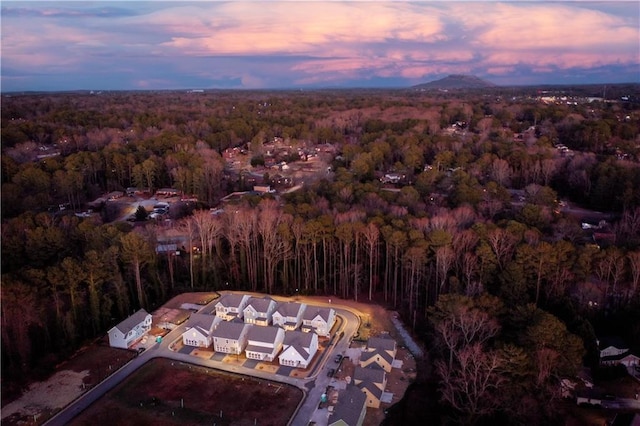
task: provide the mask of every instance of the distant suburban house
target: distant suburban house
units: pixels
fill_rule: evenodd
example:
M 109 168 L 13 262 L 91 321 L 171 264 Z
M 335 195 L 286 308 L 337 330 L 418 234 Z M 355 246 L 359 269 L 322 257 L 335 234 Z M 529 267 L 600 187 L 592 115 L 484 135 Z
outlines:
M 172 197 L 181 195 L 181 191 L 179 189 L 169 188 L 159 188 L 155 193 L 156 196 Z
M 278 357 L 280 365 L 302 368 L 307 368 L 318 349 L 318 336 L 314 333 L 307 333 L 297 330 L 285 332 L 283 344 L 283 349 L 281 353 Z
M 355 386 L 351 385 L 347 385 L 347 387 L 338 394 L 338 401 L 328 419 L 328 426 L 362 426 L 366 413 L 366 395 Z
M 270 362 L 274 360 L 282 348 L 283 344 L 285 331 L 281 327 L 267 326 L 250 326 L 247 336 L 247 344 L 245 352 L 247 358 Z
M 244 322 L 248 324 L 254 324 L 264 326 L 269 325 L 272 320 L 272 315 L 277 306 L 276 301 L 268 297 L 250 297 L 243 311 Z
M 208 347 L 212 345 L 212 333 L 215 328 L 222 320 L 222 319 L 214 315 L 197 313 L 192 313 L 185 326 L 186 330 L 182 335 L 184 345 L 199 347 Z
M 307 332 L 312 331 L 321 336 L 328 337 L 336 319 L 335 310 L 331 308 L 318 307 L 314 306 L 308 306 L 304 312 L 301 330 Z
M 236 322 L 221 321 L 216 327 L 212 334 L 214 351 L 231 354 L 239 354 L 243 352 L 247 344 L 247 336 L 249 328 L 253 326 L 242 323 Z
M 278 325 L 287 330 L 294 330 L 301 326 L 303 314 L 306 308 L 306 305 L 302 303 L 292 302 L 281 302 L 277 307 L 272 317 L 273 324 Z
M 234 318 L 238 318 L 242 319 L 243 315 L 243 311 L 250 297 L 249 295 L 231 293 L 230 294 L 226 294 L 219 298 L 215 305 L 216 315 L 227 321 L 233 320 Z
M 353 380 L 355 385 L 366 395 L 366 407 L 379 408 L 382 396 L 386 386 L 387 381 L 385 371 L 377 367 L 364 368 L 362 367 L 356 366 L 354 372 Z
M 152 322 L 152 315 L 148 313 L 143 309 L 141 309 L 108 331 L 109 341 L 110 346 L 125 349 L 129 348 L 137 339 L 141 337 L 150 330 Z
M 640 358 L 632 353 L 630 351 L 629 346 L 625 343 L 623 339 L 617 336 L 608 336 L 602 338 L 597 341 L 600 354 L 600 364 L 605 365 L 616 365 L 621 364 L 628 367 L 636 365 L 640 365 Z
M 360 357 L 360 367 L 367 367 L 375 365 L 390 373 L 397 351 L 396 341 L 388 337 L 370 337 Z

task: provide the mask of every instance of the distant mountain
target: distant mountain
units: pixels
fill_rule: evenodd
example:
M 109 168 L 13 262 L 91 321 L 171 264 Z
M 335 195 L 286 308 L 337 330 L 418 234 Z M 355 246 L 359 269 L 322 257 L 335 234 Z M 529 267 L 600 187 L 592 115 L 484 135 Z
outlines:
M 441 79 L 417 85 L 412 87 L 414 89 L 437 90 L 462 89 L 476 89 L 496 87 L 496 85 L 471 75 L 450 75 Z

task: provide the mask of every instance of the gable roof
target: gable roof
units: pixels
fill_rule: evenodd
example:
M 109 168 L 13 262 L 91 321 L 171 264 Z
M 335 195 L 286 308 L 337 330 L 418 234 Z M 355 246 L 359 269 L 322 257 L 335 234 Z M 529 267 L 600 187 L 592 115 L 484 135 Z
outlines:
M 276 311 L 277 312 L 284 317 L 297 317 L 301 310 L 305 309 L 306 305 L 295 302 L 283 302 L 278 305 Z
M 385 351 L 396 351 L 396 344 L 395 340 L 389 337 L 370 337 L 367 342 L 367 348 L 372 349 L 377 349 Z
M 629 351 L 625 351 L 617 355 L 614 355 L 601 357 L 600 361 L 602 362 L 621 361 L 628 358 L 630 360 L 640 360 L 640 358 Z
M 245 309 L 251 306 L 257 312 L 267 312 L 271 304 L 276 301 L 268 297 L 261 297 L 263 298 L 255 297 L 251 297 L 246 305 Z
M 315 306 L 311 307 L 311 306 L 306 308 L 302 318 L 305 320 L 312 320 L 319 316 L 326 322 L 328 322 L 332 310 L 331 308 L 317 307 Z
M 244 329 L 248 325 L 241 323 L 222 321 L 216 328 L 212 333 L 213 338 L 222 338 L 235 340 L 239 339 Z
M 386 351 L 377 349 L 375 350 L 362 352 L 360 359 L 361 362 L 366 362 L 373 358 L 377 356 L 379 356 L 383 359 L 389 364 L 391 365 L 393 362 L 393 356 Z
M 337 402 L 332 413 L 329 418 L 328 423 L 330 425 L 334 424 L 340 421 L 349 426 L 355 426 L 359 424 L 360 419 L 366 400 L 366 395 L 354 385 L 347 385 L 346 389 L 339 393 Z
M 200 328 L 206 330 L 211 330 L 215 322 L 219 322 L 220 318 L 216 316 L 208 314 L 196 313 L 190 314 L 190 316 L 185 326 L 187 328 Z
M 361 390 L 365 390 L 365 389 L 379 400 L 382 396 L 383 390 L 378 387 L 374 382 L 368 381 L 364 381 L 356 386 Z
M 385 378 L 385 371 L 381 369 L 375 368 L 364 368 L 356 365 L 354 372 L 353 380 L 359 380 L 382 384 Z
M 219 298 L 215 305 L 219 304 L 225 307 L 239 307 L 246 296 L 247 295 L 241 294 L 229 293 L 231 294 L 226 294 Z
M 254 326 L 249 329 L 248 334 L 248 340 L 261 342 L 268 343 L 274 343 L 278 334 L 282 329 L 278 327 L 268 326 Z
M 146 319 L 149 314 L 144 309 L 140 309 L 132 315 L 127 318 L 115 326 L 117 329 L 125 335 L 132 330 Z
M 318 336 L 313 333 L 305 333 L 296 329 L 295 331 L 285 331 L 285 334 L 283 343 L 284 347 L 289 351 L 289 347 L 299 353 L 304 359 L 308 359 L 310 355 L 309 349 L 313 340 L 314 336 Z
M 313 338 L 316 335 L 312 333 L 307 333 L 297 330 L 292 331 L 285 331 L 284 344 L 287 345 L 298 346 L 307 348 L 311 345 Z

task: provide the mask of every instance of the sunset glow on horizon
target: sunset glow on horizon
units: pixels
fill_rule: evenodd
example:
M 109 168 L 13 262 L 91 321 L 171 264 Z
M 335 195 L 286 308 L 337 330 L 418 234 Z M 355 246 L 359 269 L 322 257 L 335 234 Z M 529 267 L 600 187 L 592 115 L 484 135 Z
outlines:
M 2 3 L 2 91 L 54 90 L 113 90 L 215 88 L 257 89 L 339 87 L 407 87 L 454 74 L 472 74 L 499 85 L 640 82 L 640 2 L 499 2 L 487 1 L 453 2 L 350 1 L 342 2 L 241 1 L 223 2 L 123 2 L 6 1 Z

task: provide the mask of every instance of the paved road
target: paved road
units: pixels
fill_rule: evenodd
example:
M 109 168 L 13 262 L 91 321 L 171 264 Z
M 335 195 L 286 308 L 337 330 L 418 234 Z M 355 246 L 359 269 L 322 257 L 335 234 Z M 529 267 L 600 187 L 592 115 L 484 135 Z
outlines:
M 118 370 L 106 379 L 85 393 L 46 422 L 46 426 L 61 426 L 67 424 L 76 416 L 121 382 L 145 363 L 154 358 L 165 358 L 196 365 L 288 384 L 299 388 L 304 392 L 304 397 L 289 424 L 293 426 L 307 425 L 330 381 L 327 372 L 331 368 L 335 368 L 334 358 L 336 354 L 343 354 L 350 345 L 352 338 L 360 326 L 360 317 L 358 312 L 348 307 L 313 301 L 312 305 L 332 307 L 341 321 L 335 335 L 343 337 L 334 338 L 322 357 L 314 367 L 310 376 L 305 378 L 297 378 L 275 374 L 210 359 L 204 359 L 170 350 L 170 345 L 181 337 L 186 328 L 184 323 L 165 335 L 161 343 L 154 343 L 145 351 Z M 209 305 L 203 307 L 201 311 L 210 311 L 217 301 L 213 300 Z M 270 296 L 276 300 L 290 300 L 292 299 Z

